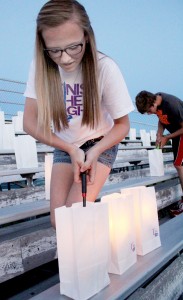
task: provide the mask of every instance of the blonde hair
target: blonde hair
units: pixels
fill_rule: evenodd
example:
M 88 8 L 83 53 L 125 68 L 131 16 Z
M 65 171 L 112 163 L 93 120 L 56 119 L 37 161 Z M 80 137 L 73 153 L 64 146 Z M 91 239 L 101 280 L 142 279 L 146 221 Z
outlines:
M 82 28 L 87 39 L 84 56 L 81 63 L 82 65 L 83 89 L 83 112 L 82 125 L 86 125 L 93 129 L 98 124 L 100 116 L 99 109 L 99 104 L 97 56 L 96 44 L 93 30 L 91 26 L 89 18 L 83 6 L 75 0 L 50 0 L 41 9 L 37 18 L 36 41 L 35 53 L 36 55 L 36 68 L 35 83 L 38 102 L 38 125 L 42 127 L 45 133 L 50 131 L 50 125 L 52 121 L 55 129 L 59 131 L 63 129 L 68 128 L 68 124 L 65 106 L 63 97 L 62 84 L 57 64 L 52 61 L 50 57 L 44 53 L 45 44 L 42 35 L 42 31 L 46 28 L 55 27 L 64 23 L 69 20 L 75 20 L 80 27 Z

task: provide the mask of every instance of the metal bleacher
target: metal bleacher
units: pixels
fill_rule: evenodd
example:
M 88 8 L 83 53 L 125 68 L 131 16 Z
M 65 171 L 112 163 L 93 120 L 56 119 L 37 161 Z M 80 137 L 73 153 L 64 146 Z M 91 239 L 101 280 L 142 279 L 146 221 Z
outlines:
M 0 191 L 0 245 L 1 249 L 5 254 L 2 258 L 0 264 L 1 273 L 0 282 L 3 282 L 20 275 L 28 271 L 57 258 L 56 238 L 54 229 L 51 226 L 49 218 L 50 206 L 49 199 L 46 198 L 45 185 L 38 186 L 34 186 L 34 179 L 40 176 L 45 179 L 45 168 L 44 161 L 46 153 L 52 153 L 54 150 L 36 142 L 36 155 L 41 155 L 42 162 L 33 167 L 17 167 L 16 158 L 9 169 L 6 163 L 4 168 L 1 164 L 0 177 L 0 184 L 4 182 L 13 182 L 20 181 L 25 178 L 28 184 L 21 188 Z M 92 300 L 133 299 L 133 300 L 148 299 L 144 298 L 146 293 L 152 293 L 149 286 L 156 286 L 157 277 L 168 278 L 167 273 L 172 264 L 176 265 L 178 260 L 183 267 L 183 259 L 181 254 L 183 247 L 183 214 L 160 225 L 160 230 L 162 246 L 143 257 L 138 257 L 137 263 L 128 270 L 122 276 L 110 274 L 111 284 L 92 298 Z M 147 150 L 155 147 L 153 146 L 143 146 L 139 140 L 134 141 L 130 139 L 122 141 L 120 149 L 121 153 L 115 163 L 113 169 L 96 200 L 99 201 L 102 196 L 117 192 L 124 188 L 142 185 L 155 187 L 157 199 L 157 206 L 158 211 L 176 201 L 180 198 L 180 186 L 178 176 L 176 171 L 172 165 L 172 157 L 166 156 L 165 163 L 165 176 L 150 176 L 147 155 Z M 156 300 L 164 299 L 169 300 L 174 300 L 178 298 L 171 298 L 176 292 L 179 286 L 179 294 L 183 292 L 183 286 L 182 282 L 183 274 L 183 268 L 177 271 L 180 279 L 171 278 L 175 285 L 167 295 L 167 284 L 165 279 L 162 279 L 161 284 L 163 298 L 158 298 L 158 288 L 156 292 Z M 32 298 L 35 300 L 64 300 L 69 299 L 63 295 L 60 295 L 58 284 Z M 15 156 L 15 149 L 4 149 L 0 150 L 0 156 Z M 27 254 L 22 255 L 22 247 L 26 242 Z M 13 256 L 7 251 L 11 245 L 13 252 Z M 130 164 L 133 168 L 125 169 Z M 170 144 L 166 149 L 171 151 Z M 138 169 L 141 163 L 142 168 Z M 20 132 L 16 136 L 21 136 Z

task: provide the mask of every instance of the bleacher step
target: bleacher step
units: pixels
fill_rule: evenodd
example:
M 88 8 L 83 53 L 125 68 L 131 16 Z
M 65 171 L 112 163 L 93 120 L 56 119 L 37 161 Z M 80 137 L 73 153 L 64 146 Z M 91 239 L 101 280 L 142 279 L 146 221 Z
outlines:
M 26 188 L 18 191 L 14 191 L 2 192 L 1 210 L 0 219 L 0 225 L 6 224 L 35 216 L 37 216 L 51 212 L 50 211 L 50 201 L 45 199 L 45 193 L 43 187 L 40 187 L 40 194 L 39 191 L 39 187 L 34 188 L 36 189 Z M 157 202 L 157 206 L 159 210 L 169 203 L 169 204 L 174 202 L 180 194 L 180 186 L 177 184 L 173 185 L 175 178 L 177 178 L 177 174 L 175 171 L 160 178 L 158 177 L 151 177 L 131 179 L 121 182 L 108 184 L 103 187 L 97 198 L 99 200 L 102 196 L 116 192 L 120 192 L 121 189 L 140 185 L 144 185 L 148 186 L 157 183 L 161 184 L 163 181 L 172 180 L 172 186 L 167 189 L 167 196 L 165 192 L 161 194 L 161 190 L 156 192 Z M 5 201 L 7 201 L 7 206 L 2 207 L 5 205 Z M 9 194 L 10 199 L 6 198 Z M 165 202 L 165 198 L 167 199 Z
M 50 209 L 50 202 L 46 200 L 40 200 L 36 202 L 34 202 L 26 203 L 18 205 L 10 206 L 2 208 L 1 207 L 0 221 L 0 225 L 6 224 L 24 219 L 40 215 L 44 214 L 49 213 Z
M 91 298 L 93 300 L 102 300 L 100 299 L 110 300 L 125 299 L 129 296 L 140 287 L 155 274 L 173 258 L 183 249 L 183 214 L 168 221 L 160 226 L 160 234 L 162 246 L 155 250 L 149 253 L 144 256 L 138 256 L 137 263 L 135 264 L 123 274 L 121 275 L 110 274 L 110 285 L 108 286 L 96 295 Z M 63 295 L 60 295 L 60 284 L 57 284 L 45 291 L 36 296 L 31 298 L 33 300 L 64 300 L 69 299 Z M 139 300 L 141 298 L 135 298 Z M 164 299 L 169 299 L 165 297 Z
M 149 284 L 144 288 L 139 289 L 128 298 L 128 300 L 146 300 L 151 299 L 162 300 L 167 299 L 165 300 L 179 299 L 179 298 L 183 293 L 183 253 L 181 256 L 177 258 L 158 276 Z

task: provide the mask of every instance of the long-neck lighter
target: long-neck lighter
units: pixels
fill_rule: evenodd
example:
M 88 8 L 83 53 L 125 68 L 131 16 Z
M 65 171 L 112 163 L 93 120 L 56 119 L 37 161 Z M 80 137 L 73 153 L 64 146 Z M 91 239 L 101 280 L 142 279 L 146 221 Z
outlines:
M 83 203 L 83 207 L 86 207 L 86 198 L 87 188 L 86 175 L 86 171 L 81 173 L 82 187 L 82 191 Z

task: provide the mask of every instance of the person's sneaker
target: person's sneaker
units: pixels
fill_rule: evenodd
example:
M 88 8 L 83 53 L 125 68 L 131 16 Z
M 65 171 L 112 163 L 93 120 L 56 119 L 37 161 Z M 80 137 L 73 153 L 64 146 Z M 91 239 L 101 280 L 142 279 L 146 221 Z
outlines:
M 170 209 L 169 211 L 171 216 L 174 217 L 180 215 L 182 212 L 183 214 L 183 200 L 182 198 L 179 202 L 178 200 L 178 207 L 175 209 Z

